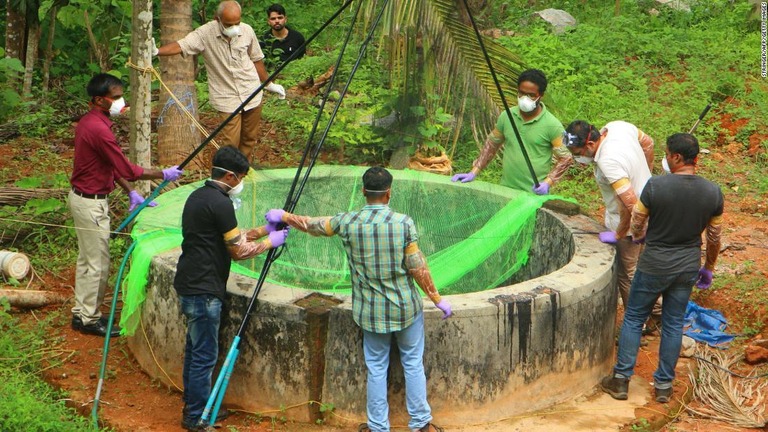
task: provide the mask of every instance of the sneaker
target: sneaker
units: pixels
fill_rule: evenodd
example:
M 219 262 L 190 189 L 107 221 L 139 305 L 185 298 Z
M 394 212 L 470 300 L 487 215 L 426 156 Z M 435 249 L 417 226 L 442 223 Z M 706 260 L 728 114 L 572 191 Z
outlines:
M 220 409 L 218 413 L 217 414 L 216 419 L 214 423 L 217 423 L 223 421 L 229 417 L 232 413 L 232 412 L 227 409 Z M 188 418 L 189 414 L 188 406 L 185 404 L 182 409 L 182 419 Z
M 629 378 L 619 378 L 611 375 L 603 378 L 600 383 L 601 389 L 615 399 L 620 400 L 628 400 L 628 390 Z
M 420 428 L 415 430 L 414 432 L 429 432 L 433 430 L 436 432 L 444 432 L 444 429 L 432 423 L 427 423 L 426 425 Z
M 655 398 L 656 402 L 661 403 L 668 403 L 671 398 L 673 391 L 672 387 L 664 389 L 655 388 Z
M 198 419 L 192 420 L 194 419 L 184 418 L 181 423 L 182 429 L 183 427 L 186 431 L 195 432 L 215 432 L 215 428 L 209 425 L 203 423 Z

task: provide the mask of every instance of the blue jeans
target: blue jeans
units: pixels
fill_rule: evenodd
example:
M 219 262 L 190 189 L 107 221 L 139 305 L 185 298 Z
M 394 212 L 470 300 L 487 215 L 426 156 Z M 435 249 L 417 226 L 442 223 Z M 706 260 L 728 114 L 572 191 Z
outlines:
M 643 325 L 649 316 L 658 297 L 662 295 L 661 338 L 659 352 L 659 364 L 654 376 L 654 386 L 659 389 L 671 388 L 675 375 L 675 369 L 681 348 L 685 311 L 694 284 L 698 275 L 698 271 L 692 271 L 662 275 L 653 275 L 637 270 L 634 276 L 630 290 L 628 303 L 625 312 L 618 348 L 617 362 L 614 368 L 614 374 L 627 378 L 632 376 L 638 353 Z
M 187 410 L 185 420 L 191 423 L 196 423 L 200 419 L 211 392 L 212 373 L 216 363 L 218 354 L 218 337 L 222 304 L 221 300 L 211 295 L 196 295 L 192 296 L 180 296 L 182 312 L 187 319 L 187 330 L 183 370 L 184 401 Z
M 409 428 L 414 429 L 421 428 L 431 421 L 431 409 L 427 401 L 426 386 L 426 379 L 423 364 L 424 340 L 424 324 L 423 313 L 420 311 L 413 323 L 405 329 L 396 332 L 383 334 L 364 331 L 363 345 L 366 365 L 368 370 L 367 379 L 367 411 L 368 425 L 372 432 L 388 432 L 390 428 L 387 395 L 387 382 L 390 348 L 393 335 L 396 341 L 400 354 L 401 363 L 403 367 L 406 387 L 406 407 L 410 417 Z

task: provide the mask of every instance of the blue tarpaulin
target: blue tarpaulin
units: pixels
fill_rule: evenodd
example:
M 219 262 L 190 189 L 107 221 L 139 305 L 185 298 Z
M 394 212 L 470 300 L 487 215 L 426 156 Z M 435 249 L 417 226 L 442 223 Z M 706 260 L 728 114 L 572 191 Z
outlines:
M 692 338 L 697 341 L 704 342 L 711 346 L 716 347 L 729 343 L 735 337 L 724 332 L 727 325 L 727 321 L 719 311 L 705 308 L 698 305 L 692 301 L 689 301 L 687 306 L 685 315 L 684 334 Z

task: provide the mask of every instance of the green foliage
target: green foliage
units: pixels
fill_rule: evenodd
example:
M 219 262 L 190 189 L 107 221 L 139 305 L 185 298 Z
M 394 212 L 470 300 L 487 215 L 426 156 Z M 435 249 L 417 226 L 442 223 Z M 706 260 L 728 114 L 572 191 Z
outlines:
M 43 359 L 54 360 L 50 355 L 55 348 L 45 338 L 46 332 L 55 325 L 50 321 L 55 319 L 55 315 L 50 315 L 32 326 L 23 325 L 12 315 L 8 313 L 10 307 L 6 299 L 1 299 L 0 304 L 0 380 L 3 384 L 0 394 L 0 431 L 27 431 L 76 432 L 97 430 L 85 418 L 78 415 L 76 411 L 66 406 L 63 400 L 65 395 L 49 386 L 37 373 Z
M 21 100 L 20 94 L 8 85 L 9 81 L 19 80 L 24 70 L 22 63 L 17 59 L 6 57 L 4 48 L 0 47 L 0 89 L 0 121 L 4 121 L 8 113 L 13 109 L 20 104 Z

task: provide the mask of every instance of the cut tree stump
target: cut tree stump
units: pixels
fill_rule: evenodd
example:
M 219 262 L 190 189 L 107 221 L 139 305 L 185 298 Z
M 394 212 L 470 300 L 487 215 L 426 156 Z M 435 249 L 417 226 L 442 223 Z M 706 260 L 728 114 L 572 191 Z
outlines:
M 53 304 L 63 304 L 67 299 L 67 297 L 48 291 L 32 290 L 10 289 L 0 289 L 0 299 L 7 298 L 11 306 L 24 309 L 34 309 Z

